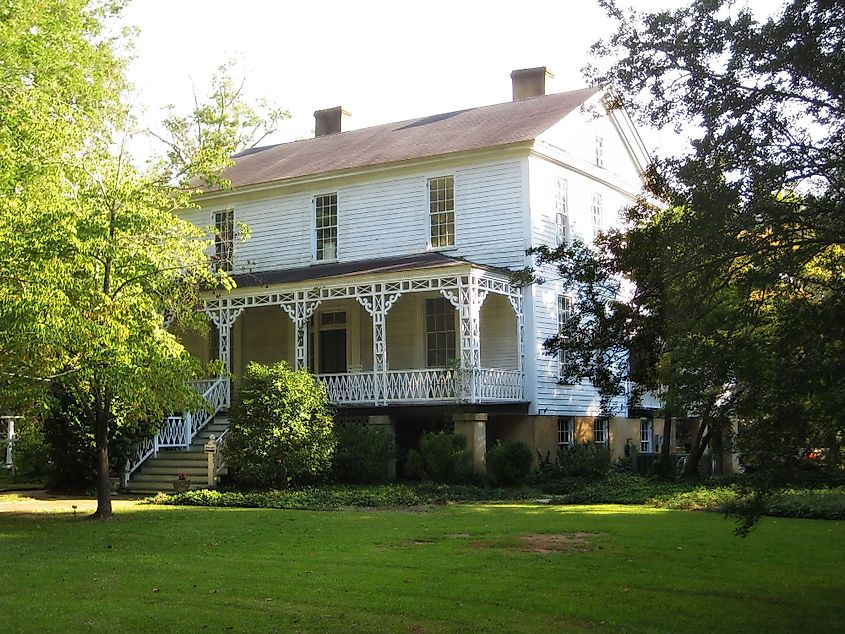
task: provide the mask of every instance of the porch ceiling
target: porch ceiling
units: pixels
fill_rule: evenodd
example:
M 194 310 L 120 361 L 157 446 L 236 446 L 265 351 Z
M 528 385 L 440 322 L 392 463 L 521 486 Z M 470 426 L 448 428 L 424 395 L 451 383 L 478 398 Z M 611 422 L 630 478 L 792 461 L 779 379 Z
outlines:
M 245 288 L 278 284 L 290 284 L 344 277 L 364 275 L 390 275 L 430 269 L 442 269 L 446 268 L 465 269 L 474 268 L 497 273 L 508 278 L 513 274 L 509 270 L 476 263 L 463 259 L 448 256 L 438 252 L 427 252 L 412 255 L 313 265 L 298 268 L 268 271 L 256 273 L 243 273 L 231 275 L 239 288 Z

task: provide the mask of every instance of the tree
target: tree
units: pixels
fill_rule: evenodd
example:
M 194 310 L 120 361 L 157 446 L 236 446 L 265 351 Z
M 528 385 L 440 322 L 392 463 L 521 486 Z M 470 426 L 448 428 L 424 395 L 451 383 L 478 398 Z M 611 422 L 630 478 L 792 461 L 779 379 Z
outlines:
M 745 424 L 737 442 L 757 468 L 752 491 L 760 497 L 791 476 L 808 448 L 825 447 L 828 461 L 840 461 L 844 429 L 845 309 L 845 184 L 843 180 L 845 125 L 845 5 L 824 0 L 790 1 L 776 16 L 757 21 L 751 11 L 722 0 L 695 0 L 681 9 L 648 14 L 621 11 L 612 0 L 601 2 L 618 23 L 617 33 L 594 47 L 598 65 L 586 69 L 591 81 L 608 87 L 610 108 L 625 106 L 646 125 L 695 131 L 688 151 L 656 161 L 646 173 L 647 196 L 627 210 L 627 226 L 604 237 L 595 256 L 608 275 L 625 275 L 636 288 L 630 301 L 618 304 L 619 319 L 605 321 L 619 330 L 604 340 L 619 346 L 645 342 L 646 374 L 667 387 L 674 405 L 712 419 L 715 425 L 702 428 L 702 434 L 712 433 L 719 422 L 731 417 Z M 557 343 L 571 346 L 572 338 L 562 337 Z
M 177 218 L 173 211 L 190 207 L 199 183 L 226 184 L 217 176 L 244 137 L 234 139 L 239 120 L 182 148 L 177 161 L 172 154 L 188 137 L 177 137 L 169 144 L 170 156 L 138 169 L 125 147 L 133 132 L 132 119 L 122 100 L 124 85 L 117 41 L 102 39 L 103 26 L 121 7 L 80 1 L 68 3 L 68 21 L 41 2 L 15 3 L 3 13 L 3 29 L 45 39 L 46 43 L 14 42 L 9 46 L 19 66 L 5 75 L 0 89 L 14 97 L 2 105 L 3 135 L 13 140 L 1 181 L 6 187 L 2 205 L 2 254 L 0 258 L 0 346 L 3 382 L 0 387 L 5 406 L 47 408 L 51 385 L 59 381 L 83 408 L 95 437 L 98 465 L 98 518 L 110 517 L 109 470 L 109 430 L 142 427 L 176 409 L 198 404 L 198 396 L 186 385 L 201 369 L 163 324 L 167 314 L 183 327 L 203 328 L 205 319 L 195 311 L 200 289 L 232 285 L 225 273 L 209 268 L 209 233 Z M 213 115 L 201 103 L 187 118 L 170 117 L 171 126 L 189 125 L 202 130 Z M 245 113 L 250 108 L 239 95 L 223 104 Z M 212 100 L 232 85 L 217 75 Z M 82 59 L 81 71 L 65 76 Z M 217 121 L 226 113 L 214 110 Z

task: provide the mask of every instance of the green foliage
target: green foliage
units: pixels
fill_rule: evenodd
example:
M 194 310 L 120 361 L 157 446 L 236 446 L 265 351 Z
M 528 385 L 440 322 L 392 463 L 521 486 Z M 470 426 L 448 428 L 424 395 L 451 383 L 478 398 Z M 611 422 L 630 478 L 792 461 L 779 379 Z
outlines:
M 522 442 L 509 442 L 503 443 L 497 442 L 495 446 L 486 453 L 486 462 L 488 473 L 492 476 L 495 483 L 501 485 L 509 485 L 521 482 L 529 475 L 531 469 L 532 457 L 530 448 Z
M 225 459 L 238 486 L 249 489 L 266 488 L 285 488 L 291 484 L 300 484 L 316 481 L 326 476 L 331 468 L 336 441 L 333 431 L 333 420 L 325 388 L 305 370 L 293 371 L 284 361 L 271 366 L 251 362 L 241 379 L 224 446 Z
M 607 474 L 610 467 L 610 449 L 608 445 L 589 442 L 573 444 L 570 448 L 562 447 L 559 451 L 557 457 L 557 469 L 560 476 L 567 477 L 600 478 Z
M 442 433 L 423 433 L 420 439 L 420 451 L 410 450 L 406 457 L 404 469 L 405 475 L 412 479 L 426 479 L 441 483 L 452 483 L 469 481 L 473 475 L 472 457 L 466 448 L 467 444 L 466 438 L 460 434 L 440 432 Z
M 335 433 L 338 441 L 334 456 L 333 468 L 334 480 L 338 482 L 367 484 L 386 481 L 388 475 L 387 466 L 389 461 L 394 459 L 394 443 L 390 432 L 382 427 L 362 424 L 348 423 L 335 425 Z
M 16 420 L 15 431 L 15 436 L 13 444 L 13 462 L 15 469 L 15 479 L 21 481 L 27 481 L 44 480 L 49 470 L 49 459 L 40 422 L 36 419 L 26 418 Z M 5 446 L 0 446 L 0 461 L 5 461 Z

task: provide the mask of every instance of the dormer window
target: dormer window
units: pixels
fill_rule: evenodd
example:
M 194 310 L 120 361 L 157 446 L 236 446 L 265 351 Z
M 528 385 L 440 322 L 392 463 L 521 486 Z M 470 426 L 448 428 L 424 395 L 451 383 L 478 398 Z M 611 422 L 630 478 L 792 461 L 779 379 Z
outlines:
M 432 249 L 451 247 L 455 245 L 454 176 L 449 175 L 428 179 L 428 190 L 430 221 L 430 243 Z
M 313 200 L 315 224 L 315 261 L 333 261 L 337 259 L 337 240 L 338 236 L 337 215 L 337 193 L 329 193 L 315 196 Z
M 215 236 L 213 269 L 223 271 L 231 271 L 233 267 L 234 233 L 234 209 L 226 209 L 214 212 L 214 218 Z
M 604 156 L 603 137 L 599 136 L 595 136 L 595 164 L 599 167 L 604 167 Z

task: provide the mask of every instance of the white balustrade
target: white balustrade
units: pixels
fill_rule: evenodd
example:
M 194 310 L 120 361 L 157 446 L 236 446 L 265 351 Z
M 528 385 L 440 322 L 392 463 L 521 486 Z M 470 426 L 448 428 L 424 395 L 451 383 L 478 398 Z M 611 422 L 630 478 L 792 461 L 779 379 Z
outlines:
M 476 392 L 478 401 L 522 400 L 522 373 L 517 370 L 493 369 L 466 370 L 443 368 L 389 370 L 383 374 L 381 395 L 376 394 L 375 373 L 321 374 L 315 377 L 324 384 L 331 402 L 337 405 L 374 403 L 378 401 L 392 403 L 435 402 L 450 402 L 465 401 L 469 398 L 464 392 L 463 387 L 467 376 L 476 381 Z

